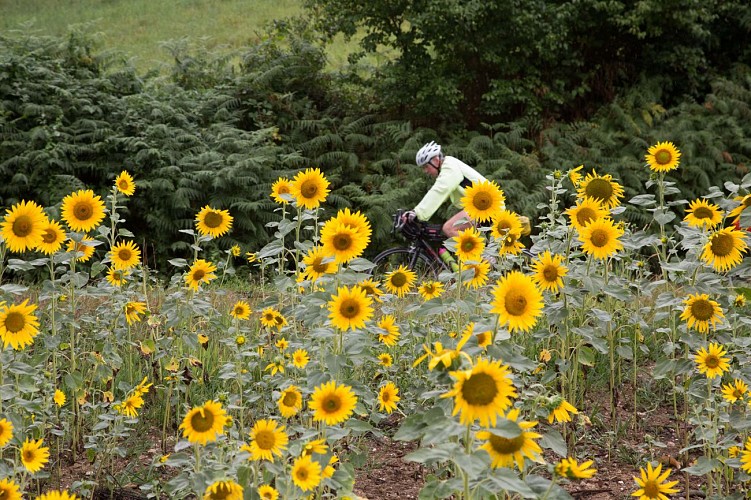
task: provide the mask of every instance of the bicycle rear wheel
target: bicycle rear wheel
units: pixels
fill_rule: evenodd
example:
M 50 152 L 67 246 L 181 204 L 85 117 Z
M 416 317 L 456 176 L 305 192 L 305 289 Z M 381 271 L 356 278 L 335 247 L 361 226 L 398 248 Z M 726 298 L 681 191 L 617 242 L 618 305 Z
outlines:
M 380 280 L 388 273 L 403 265 L 417 274 L 418 282 L 428 279 L 435 279 L 438 273 L 430 257 L 421 251 L 402 247 L 396 247 L 384 251 L 377 255 L 372 261 L 375 265 L 371 272 L 375 279 Z

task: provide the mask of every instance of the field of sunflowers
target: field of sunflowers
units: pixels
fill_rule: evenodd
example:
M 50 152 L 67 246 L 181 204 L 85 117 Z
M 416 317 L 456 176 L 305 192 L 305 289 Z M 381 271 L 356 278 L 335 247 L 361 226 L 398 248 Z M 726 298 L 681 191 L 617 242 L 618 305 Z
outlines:
M 459 271 L 420 276 L 402 265 L 378 277 L 365 255 L 373 231 L 368 219 L 356 210 L 326 211 L 329 180 L 313 167 L 273 184 L 271 196 L 278 205 L 278 220 L 268 225 L 276 239 L 255 253 L 235 245 L 218 257 L 205 251 L 206 243 L 233 230 L 231 212 L 206 206 L 196 214 L 192 259 L 171 259 L 175 274 L 165 279 L 142 264 L 142 246 L 133 240 L 122 214 L 139 181 L 123 170 L 104 199 L 90 190 L 73 191 L 58 207 L 40 207 L 32 199 L 7 208 L 2 224 L 0 304 L 0 499 L 89 499 L 97 487 L 112 486 L 123 460 L 150 446 L 160 449 L 147 469 L 130 471 L 127 481 L 149 497 L 223 499 L 356 498 L 355 465 L 367 452 L 367 436 L 384 436 L 415 445 L 407 458 L 428 470 L 420 498 L 571 498 L 572 486 L 592 481 L 625 433 L 649 434 L 651 412 L 667 407 L 680 450 L 670 461 L 660 459 L 662 444 L 652 438 L 633 459 L 631 497 L 661 499 L 692 491 L 708 498 L 746 498 L 751 462 L 751 365 L 748 309 L 746 207 L 751 205 L 751 178 L 713 189 L 697 200 L 682 200 L 664 174 L 680 168 L 680 151 L 670 142 L 660 142 L 645 152 L 645 167 L 653 171 L 643 193 L 626 200 L 617 179 L 583 166 L 547 175 L 548 204 L 527 245 L 535 257 L 525 257 L 520 216 L 505 209 L 503 189 L 490 180 L 467 188 L 462 204 L 477 225 L 444 242 L 459 262 Z M 63 486 L 61 469 L 80 460 L 90 464 L 91 473 Z M 635 207 L 651 212 L 653 221 L 645 228 L 627 224 L 622 214 Z M 630 412 L 615 412 L 623 392 L 630 391 Z M 577 197 L 574 206 L 561 206 L 568 193 Z M 595 446 L 607 448 L 607 455 L 589 456 Z

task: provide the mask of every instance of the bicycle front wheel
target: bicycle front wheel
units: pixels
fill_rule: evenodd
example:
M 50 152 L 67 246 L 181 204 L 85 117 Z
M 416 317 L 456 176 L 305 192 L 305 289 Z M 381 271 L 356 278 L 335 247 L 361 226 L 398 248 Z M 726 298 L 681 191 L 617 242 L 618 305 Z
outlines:
M 403 265 L 417 274 L 418 282 L 428 279 L 435 279 L 438 274 L 430 257 L 421 251 L 402 247 L 398 247 L 385 250 L 376 256 L 372 262 L 376 265 L 372 270 L 372 274 L 375 279 L 380 280 L 388 273 Z

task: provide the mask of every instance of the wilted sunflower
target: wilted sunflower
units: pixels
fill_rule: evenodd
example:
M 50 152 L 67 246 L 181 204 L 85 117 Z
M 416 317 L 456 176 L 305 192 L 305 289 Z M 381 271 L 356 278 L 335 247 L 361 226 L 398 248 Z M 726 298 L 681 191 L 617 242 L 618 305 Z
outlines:
M 695 362 L 700 373 L 705 374 L 707 378 L 712 379 L 718 376 L 722 376 L 724 372 L 729 370 L 730 357 L 724 357 L 727 353 L 723 346 L 717 343 L 710 343 L 707 349 L 702 347 L 697 353 L 694 358 Z
M 329 192 L 328 188 L 329 182 L 318 168 L 312 169 L 308 168 L 303 172 L 299 172 L 292 181 L 290 190 L 296 201 L 298 206 L 308 209 L 316 209 L 321 203 L 325 201 Z
M 364 328 L 366 321 L 370 320 L 373 314 L 372 301 L 361 288 L 355 286 L 351 288 L 345 287 L 338 288 L 337 293 L 328 304 L 328 308 L 330 312 L 329 316 L 334 326 L 342 330 Z
M 571 422 L 572 419 L 570 414 L 578 414 L 578 410 L 561 396 L 558 396 L 551 399 L 548 405 L 549 414 L 547 418 L 549 423 L 558 422 Z
M 393 360 L 392 356 L 388 353 L 383 353 L 378 355 L 379 364 L 385 367 L 389 367 L 393 365 Z
M 271 196 L 274 201 L 280 204 L 286 205 L 293 199 L 294 199 L 291 193 L 291 183 L 289 179 L 282 177 L 280 177 L 272 184 L 271 189 Z
M 130 196 L 134 194 L 136 185 L 130 173 L 125 170 L 123 170 L 117 177 L 115 180 L 115 186 L 118 191 L 126 196 Z
M 13 350 L 22 350 L 27 346 L 32 344 L 34 338 L 38 333 L 39 322 L 37 318 L 33 313 L 37 309 L 37 304 L 28 304 L 28 298 L 20 304 L 15 304 L 10 306 L 0 305 L 0 338 L 3 341 L 4 347 L 12 346 Z
M 658 464 L 653 470 L 651 463 L 647 463 L 647 469 L 640 468 L 641 478 L 633 477 L 634 480 L 639 487 L 631 496 L 638 497 L 638 500 L 667 500 L 668 495 L 678 492 L 678 489 L 674 488 L 678 483 L 678 481 L 665 482 L 673 469 L 668 468 L 662 474 L 662 464 Z
M 510 438 L 495 434 L 493 430 L 481 431 L 475 435 L 478 439 L 487 441 L 479 449 L 486 450 L 491 458 L 491 467 L 495 468 L 504 467 L 513 468 L 515 463 L 519 470 L 524 471 L 525 457 L 533 461 L 542 463 L 542 448 L 533 440 L 542 438 L 541 434 L 529 431 L 536 426 L 537 422 L 519 421 L 519 409 L 514 408 L 508 412 L 504 419 L 516 422 L 520 430 L 520 435 Z
M 61 217 L 73 231 L 86 232 L 90 231 L 96 228 L 104 218 L 105 212 L 104 204 L 100 197 L 95 195 L 92 190 L 80 190 L 70 194 L 63 199 L 61 209 Z
M 129 276 L 130 272 L 126 270 L 118 270 L 114 268 L 109 268 L 107 274 L 106 278 L 108 282 L 114 286 L 120 287 L 127 282 L 127 276 Z
M 531 267 L 534 274 L 532 277 L 535 283 L 543 290 L 547 290 L 556 293 L 559 289 L 563 287 L 563 277 L 568 273 L 568 268 L 563 265 L 563 256 L 556 254 L 552 254 L 547 250 L 533 262 Z
M 42 239 L 36 248 L 40 251 L 47 255 L 51 255 L 60 250 L 66 238 L 66 234 L 62 226 L 58 221 L 48 220 L 43 229 Z
M 264 484 L 259 487 L 257 491 L 259 496 L 260 500 L 278 500 L 279 496 L 279 492 L 273 487 L 267 484 Z
M 554 470 L 556 475 L 571 480 L 592 478 L 598 470 L 589 467 L 593 464 L 592 460 L 587 461 L 580 464 L 572 457 L 562 459 L 556 466 Z
M 210 236 L 213 238 L 219 237 L 229 232 L 232 226 L 233 218 L 227 210 L 223 210 L 215 209 L 207 205 L 200 210 L 195 219 L 198 232 L 203 236 Z
M 510 332 L 518 330 L 527 331 L 535 325 L 543 309 L 543 295 L 530 277 L 518 271 L 512 271 L 502 278 L 493 289 L 493 298 L 491 312 L 499 314 L 500 325 L 506 325 Z
M 589 197 L 600 203 L 604 208 L 609 209 L 618 206 L 619 200 L 624 194 L 622 186 L 614 181 L 611 174 L 599 175 L 594 171 L 587 175 L 579 186 L 577 193 L 579 198 L 584 199 Z
M 468 271 L 469 276 L 463 277 L 464 281 L 463 283 L 466 288 L 470 288 L 477 289 L 486 284 L 488 280 L 488 276 L 490 269 L 490 263 L 484 260 L 480 260 L 477 264 L 471 264 L 461 263 L 461 272 Z
M 690 203 L 686 213 L 687 214 L 683 220 L 688 223 L 689 226 L 707 229 L 713 228 L 723 221 L 723 213 L 719 206 L 704 199 L 696 199 Z
M 383 301 L 379 297 L 384 294 L 380 289 L 380 284 L 372 279 L 368 279 L 358 283 L 356 286 L 360 288 L 365 291 L 366 295 L 370 297 L 375 301 L 379 303 Z
M 384 278 L 386 291 L 395 294 L 400 298 L 405 296 L 411 289 L 417 278 L 416 273 L 410 270 L 404 265 L 400 265 L 397 269 L 387 273 Z
M 596 259 L 603 260 L 613 256 L 618 251 L 623 249 L 623 245 L 619 239 L 624 233 L 624 231 L 619 224 L 608 218 L 603 218 L 592 222 L 579 231 L 579 238 L 582 242 L 582 249 L 584 253 L 590 255 Z
M 686 307 L 679 318 L 687 322 L 687 327 L 695 329 L 701 333 L 707 333 L 710 326 L 714 329 L 717 323 L 723 320 L 724 314 L 718 302 L 710 299 L 708 294 L 690 294 L 689 297 L 683 301 Z
M 485 247 L 485 242 L 480 232 L 474 227 L 469 228 L 459 232 L 458 235 L 452 238 L 456 243 L 456 254 L 460 261 L 471 260 L 479 261 L 481 259 L 481 255 Z
M 677 169 L 680 159 L 681 154 L 671 142 L 660 142 L 648 149 L 648 153 L 645 158 L 650 169 L 655 172 L 662 173 L 671 171 Z
M 399 327 L 396 323 L 395 317 L 392 315 L 384 315 L 378 322 L 376 326 L 384 331 L 386 333 L 378 333 L 378 340 L 389 346 L 395 346 L 401 334 Z
M 22 201 L 7 210 L 2 226 L 2 236 L 8 248 L 13 252 L 19 253 L 36 248 L 43 240 L 44 231 L 48 224 L 48 219 L 41 207 L 33 201 Z
M 0 499 L 7 500 L 22 500 L 22 496 L 20 490 L 20 486 L 10 479 L 4 479 L 0 481 Z
M 291 472 L 293 483 L 300 489 L 305 492 L 315 489 L 320 483 L 322 479 L 321 474 L 321 465 L 316 461 L 312 460 L 311 455 L 304 455 L 299 457 L 294 461 Z
M 35 473 L 42 469 L 49 460 L 49 448 L 42 446 L 44 440 L 40 439 L 35 441 L 27 438 L 23 444 L 20 451 L 21 461 L 25 469 L 32 473 Z
M 593 198 L 577 199 L 575 206 L 568 209 L 563 213 L 568 215 L 571 224 L 577 231 L 581 231 L 586 225 L 592 222 L 609 216 L 609 211 L 600 204 L 601 203 Z
M 4 418 L 0 419 L 0 448 L 4 447 L 9 443 L 13 436 L 13 432 L 14 428 L 12 422 Z
M 243 487 L 234 481 L 229 480 L 227 481 L 217 481 L 208 486 L 203 496 L 203 500 L 241 500 L 244 498 L 243 493 Z
M 731 227 L 727 227 L 714 232 L 709 238 L 702 251 L 701 258 L 707 265 L 711 265 L 717 272 L 724 272 L 730 270 L 742 261 L 742 253 L 746 251 L 747 247 L 745 231 L 739 231 Z
M 318 246 L 313 248 L 307 253 L 303 259 L 303 263 L 305 266 L 304 278 L 311 280 L 315 280 L 321 277 L 325 274 L 332 274 L 336 272 L 338 268 L 338 266 L 333 255 L 327 253 L 323 247 Z
M 496 183 L 492 181 L 485 180 L 480 182 L 475 182 L 469 187 L 465 189 L 465 193 L 461 200 L 461 205 L 471 219 L 476 221 L 483 222 L 495 219 L 503 208 L 505 202 L 505 198 L 502 191 Z
M 293 365 L 297 368 L 302 369 L 310 362 L 309 353 L 304 349 L 297 349 L 292 355 Z
M 82 236 L 80 243 L 73 240 L 68 240 L 66 250 L 69 252 L 74 253 L 73 259 L 77 262 L 86 262 L 91 259 L 95 251 L 95 247 L 94 243 L 98 243 L 94 239 L 88 236 Z
M 110 251 L 110 259 L 115 269 L 124 270 L 130 269 L 138 265 L 141 257 L 141 252 L 137 245 L 132 241 L 116 243 Z
M 461 413 L 460 420 L 463 425 L 471 425 L 475 420 L 479 419 L 482 426 L 496 425 L 497 417 L 505 412 L 512 404 L 511 399 L 516 397 L 517 393 L 513 385 L 508 367 L 502 364 L 500 360 L 491 360 L 480 358 L 470 370 L 452 371 L 451 375 L 456 379 L 452 390 L 442 395 L 442 398 L 454 397 L 454 405 L 452 416 Z
M 141 320 L 140 315 L 144 313 L 146 309 L 146 305 L 144 302 L 132 301 L 127 303 L 124 307 L 124 311 L 127 323 L 130 325 Z
M 517 213 L 502 209 L 493 220 L 491 224 L 491 235 L 497 239 L 501 239 L 510 233 L 521 235 L 523 229 L 521 219 Z
M 345 263 L 355 258 L 360 257 L 366 248 L 369 242 L 369 236 L 352 227 L 333 219 L 326 222 L 321 230 L 321 241 L 324 253 L 333 256 L 336 263 Z
M 418 291 L 421 296 L 427 301 L 438 297 L 443 293 L 444 289 L 443 283 L 435 281 L 430 280 L 424 282 L 418 287 Z
M 726 384 L 722 386 L 722 394 L 724 399 L 731 403 L 735 403 L 737 401 L 742 399 L 748 392 L 748 385 L 742 380 L 738 379 L 734 379 L 733 384 Z
M 275 455 L 281 458 L 283 451 L 287 449 L 288 439 L 284 425 L 278 425 L 275 421 L 267 419 L 263 419 L 256 422 L 250 432 L 251 443 L 241 448 L 251 453 L 251 460 L 267 460 L 273 462 Z
M 203 259 L 197 259 L 190 268 L 184 279 L 188 287 L 195 291 L 197 291 L 201 283 L 207 284 L 216 278 L 214 272 L 217 268 L 214 264 Z
M 183 435 L 189 442 L 204 445 L 210 441 L 215 441 L 219 436 L 224 434 L 224 428 L 227 422 L 226 412 L 222 407 L 220 403 L 209 400 L 201 406 L 193 408 L 187 413 L 179 427 L 183 431 Z
M 294 385 L 292 385 L 281 391 L 280 399 L 277 402 L 281 415 L 286 418 L 289 418 L 297 414 L 302 409 L 302 394 L 298 387 Z
M 397 407 L 397 403 L 401 398 L 398 396 L 399 390 L 394 383 L 390 381 L 380 388 L 378 397 L 379 409 L 381 412 L 385 411 L 389 414 L 393 412 Z
M 347 420 L 353 412 L 357 402 L 357 398 L 350 387 L 346 385 L 337 385 L 335 381 L 330 381 L 315 388 L 308 405 L 310 409 L 314 412 L 313 421 L 322 421 L 329 425 L 337 425 Z

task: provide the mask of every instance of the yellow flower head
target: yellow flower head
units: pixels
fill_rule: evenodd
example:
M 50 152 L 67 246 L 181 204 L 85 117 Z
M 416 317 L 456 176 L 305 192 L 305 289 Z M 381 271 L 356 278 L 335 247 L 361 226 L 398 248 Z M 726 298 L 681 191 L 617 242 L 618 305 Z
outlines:
M 709 238 L 709 240 L 705 245 L 701 254 L 701 258 L 707 265 L 711 265 L 717 272 L 724 272 L 730 270 L 741 262 L 743 258 L 742 254 L 746 251 L 747 247 L 745 231 L 740 231 L 731 227 L 727 227 L 714 232 Z
M 42 439 L 36 440 L 30 440 L 27 438 L 23 444 L 20 451 L 21 461 L 25 469 L 32 473 L 35 473 L 42 469 L 49 460 L 49 448 L 42 446 Z
M 733 384 L 726 384 L 722 386 L 722 394 L 724 399 L 731 403 L 734 403 L 739 400 L 742 400 L 748 392 L 748 385 L 742 380 L 738 379 L 734 379 Z
M 289 418 L 297 414 L 302 409 L 302 394 L 299 388 L 293 385 L 291 385 L 282 391 L 278 401 L 278 405 L 280 412 L 284 418 Z
M 544 463 L 542 459 L 542 450 L 535 440 L 542 438 L 540 434 L 530 431 L 538 423 L 519 420 L 519 409 L 515 408 L 508 412 L 504 419 L 516 422 L 520 430 L 520 434 L 512 439 L 495 433 L 491 430 L 478 432 L 476 438 L 487 441 L 479 448 L 487 451 L 491 458 L 491 468 L 505 467 L 513 468 L 515 464 L 519 470 L 524 471 L 525 457 L 535 462 Z
M 361 256 L 368 245 L 370 241 L 369 234 L 363 230 L 357 229 L 348 224 L 343 223 L 335 218 L 326 222 L 321 230 L 321 241 L 323 248 L 323 253 L 328 256 L 333 256 L 336 263 L 346 263 L 353 259 Z
M 215 272 L 217 268 L 214 264 L 203 259 L 197 259 L 190 268 L 184 279 L 188 287 L 195 291 L 197 291 L 201 283 L 207 284 L 216 278 Z
M 571 422 L 572 419 L 570 414 L 578 414 L 578 410 L 563 398 L 559 396 L 551 399 L 549 406 L 548 422 L 552 424 L 554 420 L 557 422 Z
M 308 209 L 316 209 L 321 203 L 325 201 L 329 191 L 329 182 L 318 168 L 312 169 L 308 168 L 303 172 L 299 172 L 292 181 L 290 191 L 299 206 Z
M 683 302 L 686 306 L 680 317 L 682 320 L 686 321 L 688 328 L 693 328 L 702 333 L 707 333 L 710 327 L 714 329 L 717 323 L 721 323 L 724 317 L 723 312 L 718 302 L 710 299 L 708 294 L 700 294 L 692 294 Z
M 623 245 L 619 239 L 625 232 L 620 225 L 608 218 L 604 218 L 591 222 L 579 231 L 579 238 L 582 242 L 582 250 L 596 259 L 603 260 L 613 256 L 619 251 L 623 249 Z
M 724 356 L 728 353 L 721 344 L 714 343 L 710 343 L 707 349 L 701 348 L 694 357 L 699 372 L 706 375 L 710 379 L 720 376 L 730 368 L 729 364 L 730 358 Z
M 109 256 L 113 266 L 117 270 L 128 270 L 138 265 L 140 261 L 141 252 L 137 245 L 132 241 L 116 243 L 110 251 Z
M 388 382 L 380 388 L 378 398 L 379 410 L 383 412 L 384 411 L 390 414 L 396 409 L 397 403 L 401 398 L 398 396 L 399 390 L 392 382 Z
M 15 304 L 7 307 L 4 303 L 0 303 L 0 338 L 3 341 L 4 347 L 12 346 L 13 350 L 21 350 L 33 343 L 33 339 L 37 336 L 39 324 L 38 320 L 33 313 L 37 307 L 35 304 L 28 304 L 28 298 L 20 304 Z
M 585 199 L 589 197 L 600 203 L 604 208 L 609 209 L 616 207 L 619 203 L 624 194 L 623 188 L 619 183 L 615 182 L 610 174 L 599 175 L 594 171 L 587 175 L 584 180 L 580 183 L 577 193 L 579 198 Z
M 679 164 L 681 154 L 671 142 L 660 142 L 648 149 L 648 153 L 645 157 L 650 170 L 660 173 L 668 172 L 677 169 Z
M 58 407 L 62 407 L 65 403 L 66 401 L 66 397 L 64 392 L 56 388 L 53 399 L 55 403 Z
M 485 241 L 480 232 L 475 227 L 471 227 L 460 232 L 453 239 L 456 243 L 456 254 L 460 261 L 472 260 L 479 261 L 485 246 Z
M 14 427 L 11 421 L 4 418 L 0 419 L 0 448 L 1 448 L 7 445 L 13 437 L 13 433 Z
M 569 479 L 569 480 L 584 479 L 592 478 L 598 470 L 590 468 L 593 463 L 591 460 L 579 464 L 573 457 L 563 458 L 556 466 L 554 470 L 556 475 Z
M 532 278 L 518 271 L 512 271 L 502 278 L 492 291 L 494 299 L 491 303 L 491 312 L 498 314 L 501 325 L 506 325 L 510 332 L 518 330 L 527 331 L 533 327 L 542 313 L 544 303 L 542 294 L 535 284 Z
M 6 244 L 11 251 L 20 253 L 38 247 L 43 241 L 44 232 L 48 225 L 48 220 L 41 207 L 32 201 L 22 201 L 7 210 L 2 226 L 2 236 Z
M 126 270 L 119 270 L 112 267 L 108 269 L 106 278 L 107 282 L 116 287 L 120 287 L 127 282 L 127 278 L 130 274 L 130 272 Z
M 352 329 L 352 330 L 364 328 L 366 321 L 370 320 L 373 314 L 372 301 L 361 288 L 356 286 L 351 288 L 343 287 L 338 288 L 337 293 L 328 304 L 328 308 L 330 312 L 329 316 L 334 326 L 342 330 Z
M 183 435 L 189 442 L 204 445 L 211 441 L 215 441 L 219 436 L 224 434 L 224 430 L 227 420 L 227 416 L 225 411 L 219 403 L 209 400 L 204 405 L 191 409 L 184 418 L 179 428 L 183 430 Z
M 398 268 L 387 273 L 384 278 L 385 286 L 386 290 L 390 293 L 396 294 L 400 298 L 405 296 L 410 291 L 416 280 L 417 276 L 415 272 L 409 269 L 404 265 L 400 265 Z
M 21 493 L 20 486 L 11 479 L 4 479 L 0 481 L 0 499 L 7 500 L 23 500 Z M 64 500 L 76 500 L 74 496 L 68 498 Z M 42 498 L 41 496 L 36 498 Z
M 322 421 L 329 425 L 337 425 L 347 420 L 353 412 L 357 402 L 357 398 L 352 390 L 352 388 L 346 385 L 339 385 L 334 381 L 330 381 L 315 388 L 308 405 L 310 409 L 314 412 L 313 421 Z
M 233 218 L 227 210 L 214 209 L 207 205 L 203 207 L 196 217 L 196 227 L 199 233 L 203 236 L 210 236 L 213 238 L 219 237 L 229 232 L 232 226 Z
M 144 314 L 146 310 L 146 304 L 143 302 L 128 302 L 124 307 L 124 311 L 127 323 L 130 325 L 141 320 L 140 315 Z
M 465 193 L 461 201 L 461 205 L 471 219 L 480 222 L 485 222 L 496 218 L 504 206 L 505 198 L 503 193 L 496 183 L 492 181 L 486 180 L 474 183 L 469 187 L 465 189 Z
M 208 486 L 203 495 L 203 500 L 243 500 L 243 487 L 234 481 L 217 481 Z
M 247 301 L 240 300 L 235 303 L 230 313 L 233 318 L 240 320 L 245 320 L 249 319 L 251 312 L 250 306 Z
M 47 221 L 46 225 L 43 228 L 42 240 L 37 246 L 36 248 L 47 255 L 53 254 L 60 250 L 67 237 L 63 228 L 59 222 L 55 221 Z
M 305 266 L 304 279 L 314 280 L 318 279 L 326 274 L 333 274 L 339 269 L 333 254 L 328 254 L 324 248 L 319 246 L 313 248 L 307 253 L 303 259 L 303 263 Z
M 126 196 L 130 196 L 134 194 L 136 185 L 130 173 L 124 170 L 116 177 L 115 182 L 115 186 L 118 191 Z
M 95 240 L 88 236 L 83 236 L 79 242 L 73 240 L 69 240 L 66 248 L 67 252 L 75 252 L 74 260 L 78 262 L 87 262 L 93 255 L 95 251 Z
M 322 479 L 322 472 L 321 465 L 316 461 L 312 460 L 311 455 L 304 455 L 299 457 L 294 461 L 291 472 L 293 483 L 304 492 L 310 491 L 316 488 L 320 483 Z
M 710 229 L 715 227 L 722 222 L 723 217 L 723 213 L 719 206 L 704 199 L 696 199 L 689 204 L 684 220 L 690 226 L 706 229 Z
M 487 283 L 490 270 L 490 263 L 484 260 L 482 260 L 474 264 L 469 264 L 462 262 L 460 268 L 462 272 L 467 271 L 471 271 L 467 277 L 463 276 L 464 281 L 463 283 L 466 288 L 470 288 L 477 289 L 483 286 Z
M 559 289 L 563 287 L 563 277 L 568 273 L 568 268 L 563 263 L 563 256 L 557 254 L 553 254 L 547 249 L 543 254 L 536 259 L 532 264 L 533 278 L 534 282 L 543 290 L 547 290 L 556 293 Z
M 443 293 L 444 289 L 443 283 L 436 281 L 429 280 L 422 283 L 418 288 L 419 293 L 426 301 L 435 298 L 439 297 Z
M 65 197 L 62 202 L 61 213 L 62 218 L 73 231 L 83 232 L 87 232 L 96 228 L 104 218 L 105 212 L 105 208 L 104 203 L 99 196 L 96 196 L 92 190 L 80 190 Z
M 631 496 L 638 497 L 639 500 L 667 500 L 667 495 L 679 492 L 674 486 L 678 485 L 678 481 L 666 482 L 672 470 L 669 468 L 662 474 L 662 463 L 653 469 L 651 463 L 647 463 L 647 469 L 640 468 L 640 478 L 634 477 L 634 480 L 639 487 Z
M 273 462 L 275 455 L 281 458 L 283 451 L 287 449 L 288 439 L 284 425 L 278 425 L 276 421 L 263 419 L 257 421 L 250 432 L 251 444 L 242 448 L 251 453 L 251 460 L 267 460 Z
M 271 198 L 277 203 L 285 205 L 289 203 L 293 199 L 291 192 L 291 184 L 288 178 L 280 177 L 272 184 L 271 189 Z
M 395 317 L 392 315 L 384 315 L 378 322 L 376 326 L 385 332 L 383 333 L 378 333 L 378 340 L 389 346 L 395 346 L 401 334 L 399 327 L 396 323 Z

